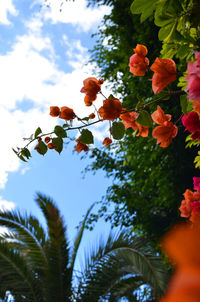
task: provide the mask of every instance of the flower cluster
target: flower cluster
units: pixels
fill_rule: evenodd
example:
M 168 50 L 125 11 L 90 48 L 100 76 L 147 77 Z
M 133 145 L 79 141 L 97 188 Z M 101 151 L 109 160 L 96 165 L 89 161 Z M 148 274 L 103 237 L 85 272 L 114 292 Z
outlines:
M 186 190 L 184 194 L 183 194 L 185 199 L 183 201 L 182 199 L 181 205 L 179 208 L 179 209 L 181 213 L 181 217 L 183 217 L 188 218 L 191 222 L 195 224 L 199 224 L 200 222 L 200 177 L 195 177 L 193 178 L 194 188 L 194 192 L 188 189 Z
M 192 133 L 192 136 L 191 136 L 193 140 L 198 139 L 200 142 L 200 115 L 196 112 L 192 111 L 182 117 L 182 122 L 183 124 L 190 133 Z
M 152 89 L 155 94 L 157 94 L 161 92 L 169 83 L 173 82 L 176 78 L 176 66 L 175 62 L 171 59 L 166 59 L 156 58 L 155 62 L 154 62 L 150 68 L 154 73 L 154 74 L 151 80 L 152 82 Z M 144 76 L 148 68 L 149 62 L 148 58 L 146 58 L 146 56 L 148 52 L 146 46 L 138 44 L 134 50 L 135 54 L 131 56 L 129 62 L 130 72 L 134 74 L 136 76 Z

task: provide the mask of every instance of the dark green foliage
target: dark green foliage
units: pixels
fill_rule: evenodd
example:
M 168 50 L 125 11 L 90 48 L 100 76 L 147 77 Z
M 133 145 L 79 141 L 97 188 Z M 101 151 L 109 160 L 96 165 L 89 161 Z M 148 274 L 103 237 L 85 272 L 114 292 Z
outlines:
M 192 188 L 192 178 L 195 172 L 193 165 L 195 152 L 185 149 L 185 137 L 183 125 L 178 122 L 179 134 L 168 148 L 161 148 L 156 145 L 156 140 L 151 137 L 151 130 L 148 138 L 135 137 L 132 130 L 127 131 L 124 141 L 118 143 L 116 149 L 110 145 L 107 152 L 95 149 L 90 156 L 94 161 L 90 168 L 94 171 L 101 169 L 107 171 L 107 177 L 114 177 L 114 183 L 108 189 L 99 213 L 90 216 L 89 223 L 96 221 L 100 217 L 104 216 L 105 220 L 110 220 L 113 226 L 118 225 L 132 226 L 134 230 L 142 231 L 156 243 L 170 226 L 180 218 L 178 208 L 183 197 L 182 195 L 187 188 Z M 140 24 L 140 15 L 132 15 L 130 9 L 133 0 L 115 0 L 111 1 L 87 0 L 91 4 L 109 4 L 112 8 L 111 14 L 104 17 L 104 27 L 99 29 L 96 45 L 92 51 L 92 61 L 96 63 L 100 69 L 99 77 L 109 81 L 113 94 L 120 93 L 123 106 L 128 109 L 135 109 L 139 100 L 139 106 L 155 98 L 152 91 L 151 82 L 147 80 L 152 78 L 153 72 L 149 71 L 145 77 L 139 77 L 132 75 L 129 71 L 129 58 L 133 53 L 132 49 L 138 44 L 146 45 L 148 49 L 148 57 L 151 65 L 160 53 L 162 45 L 158 38 L 159 28 L 155 26 L 152 17 Z M 176 122 L 181 117 L 180 96 L 172 96 L 159 104 L 166 113 L 172 114 L 172 122 Z M 186 71 L 186 61 L 178 62 L 178 72 Z M 112 214 L 107 214 L 107 207 L 109 203 L 114 203 L 115 208 Z M 169 85 L 170 90 L 177 90 L 177 81 Z M 156 108 L 155 104 L 148 109 L 151 114 Z M 145 112 L 146 119 L 149 113 Z

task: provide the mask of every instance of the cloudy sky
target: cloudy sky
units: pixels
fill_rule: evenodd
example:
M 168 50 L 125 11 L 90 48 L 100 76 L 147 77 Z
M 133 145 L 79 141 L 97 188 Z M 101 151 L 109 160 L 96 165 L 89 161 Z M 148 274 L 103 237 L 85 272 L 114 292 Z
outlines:
M 83 96 L 80 92 L 83 79 L 92 76 L 92 67 L 88 62 L 89 56 L 88 49 L 91 49 L 95 42 L 91 37 L 91 33 L 95 33 L 103 15 L 109 13 L 109 7 L 93 8 L 87 8 L 85 0 L 80 0 L 64 2 L 60 11 L 61 0 L 49 0 L 49 8 L 42 4 L 42 0 L 0 0 L 0 7 L 0 134 L 1 139 L 0 158 L 0 207 L 9 208 L 15 207 L 40 215 L 33 201 L 35 194 L 38 191 L 51 196 L 56 200 L 64 216 L 69 227 L 69 235 L 71 239 L 74 235 L 76 226 L 90 205 L 101 198 L 109 184 L 103 172 L 99 172 L 96 176 L 89 174 L 83 179 L 81 173 L 88 163 L 88 159 L 80 161 L 80 155 L 73 153 L 74 143 L 70 144 L 60 156 L 55 151 L 49 151 L 46 156 L 42 157 L 33 150 L 33 156 L 28 164 L 20 162 L 13 152 L 11 147 L 23 146 L 23 137 L 30 136 L 39 125 L 43 131 L 50 131 L 58 121 L 49 116 L 49 107 L 53 105 L 71 107 L 80 116 L 91 113 L 91 109 L 84 106 Z M 95 128 L 96 139 L 102 139 L 104 134 L 101 128 Z M 99 232 L 104 228 L 103 222 L 97 228 Z M 102 100 L 99 96 L 97 106 L 101 104 Z

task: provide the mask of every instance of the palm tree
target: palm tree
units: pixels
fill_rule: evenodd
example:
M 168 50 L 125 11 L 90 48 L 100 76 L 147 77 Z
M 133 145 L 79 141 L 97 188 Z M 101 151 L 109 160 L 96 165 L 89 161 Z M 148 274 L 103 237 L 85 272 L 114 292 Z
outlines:
M 13 297 L 12 301 L 19 302 L 57 302 L 80 301 L 84 302 L 107 301 L 119 301 L 121 297 L 127 297 L 128 301 L 146 301 L 141 297 L 141 293 L 147 292 L 148 301 L 152 301 L 157 297 L 161 295 L 165 287 L 167 274 L 158 255 L 153 255 L 149 243 L 142 239 L 136 238 L 123 230 L 114 235 L 111 232 L 106 241 L 101 240 L 96 248 L 87 252 L 88 256 L 85 262 L 85 267 L 82 273 L 77 274 L 74 268 L 78 250 L 83 234 L 87 218 L 92 207 L 88 211 L 78 231 L 73 247 L 70 249 L 66 234 L 66 228 L 63 218 L 53 200 L 41 194 L 37 194 L 36 202 L 42 211 L 46 221 L 47 232 L 43 227 L 37 218 L 31 215 L 26 214 L 22 215 L 19 211 L 0 211 L 0 226 L 6 227 L 7 231 L 0 234 L 0 297 L 4 302 Z

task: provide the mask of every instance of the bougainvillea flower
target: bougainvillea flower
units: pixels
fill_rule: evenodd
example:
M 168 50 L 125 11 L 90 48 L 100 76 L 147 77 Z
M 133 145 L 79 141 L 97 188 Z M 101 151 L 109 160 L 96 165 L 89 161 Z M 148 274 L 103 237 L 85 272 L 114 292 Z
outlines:
M 56 147 L 57 146 L 53 143 L 50 143 L 46 146 L 50 149 L 55 149 Z
M 46 136 L 44 140 L 46 144 L 50 142 L 51 140 L 51 138 L 47 136 L 47 138 Z
M 164 122 L 172 120 L 171 119 L 171 115 L 169 114 L 165 114 L 163 110 L 162 110 L 160 106 L 157 106 L 157 110 L 152 113 L 151 116 L 154 122 L 160 125 L 162 125 Z
M 77 139 L 76 140 L 77 144 L 75 148 L 75 152 L 76 151 L 80 153 L 81 151 L 85 151 L 85 152 L 89 150 L 89 147 L 85 144 L 81 142 Z
M 199 210 L 195 213 L 194 209 L 195 211 L 198 207 L 199 204 L 200 207 L 200 191 L 196 191 L 194 192 L 190 190 L 187 189 L 184 194 L 183 193 L 185 199 L 183 201 L 182 199 L 181 205 L 179 208 L 179 209 L 181 213 L 180 217 L 190 218 L 190 221 L 194 222 L 192 223 L 196 222 L 197 214 L 199 217 L 200 212 Z M 198 203 L 197 205 L 196 202 Z
M 56 106 L 51 106 L 50 109 L 50 114 L 52 117 L 56 117 L 59 116 L 60 112 L 60 108 Z
M 191 222 L 196 225 L 200 225 L 200 200 L 198 201 L 191 202 L 192 211 L 190 219 Z
M 149 62 L 149 60 L 146 56 L 148 51 L 147 50 L 146 46 L 138 44 L 137 45 L 135 49 L 133 49 L 135 53 L 130 57 L 129 62 L 130 72 L 137 76 L 144 76 L 148 68 Z
M 157 139 L 157 144 L 161 143 L 160 144 L 160 148 L 161 147 L 165 148 L 169 146 L 172 141 L 173 138 L 176 137 L 177 133 L 178 133 L 178 129 L 177 128 L 173 123 L 165 121 L 161 126 L 159 126 L 154 128 L 152 132 L 152 136 L 156 139 Z
M 199 252 L 200 248 L 200 244 L 199 227 L 195 227 L 188 224 L 184 224 L 180 225 L 176 225 L 164 238 L 162 243 L 162 247 L 167 254 L 170 259 L 175 266 L 175 273 L 172 277 L 169 284 L 166 292 L 164 296 L 158 301 L 163 302 L 196 302 L 200 301 L 200 256 Z
M 86 105 L 87 106 L 91 106 L 93 101 L 96 100 L 97 96 L 95 95 L 100 92 L 101 88 L 101 84 L 103 84 L 103 80 L 102 79 L 98 80 L 94 77 L 89 77 L 83 81 L 83 86 L 80 91 L 81 92 L 86 94 L 84 101 Z
M 112 142 L 112 138 L 111 140 L 109 137 L 106 137 L 103 142 L 102 144 L 106 146 L 104 147 L 108 147 Z
M 200 54 L 199 52 L 195 52 L 195 56 L 196 60 L 194 63 L 188 62 L 187 69 L 187 74 L 186 79 L 188 86 L 187 84 L 187 89 L 189 92 L 189 100 L 193 99 L 199 101 L 200 101 Z
M 176 79 L 176 66 L 175 62 L 171 59 L 164 59 L 156 58 L 155 62 L 154 62 L 150 68 L 153 72 L 154 70 L 154 74 L 152 78 L 152 88 L 154 93 L 157 94 L 161 92 L 167 85 Z
M 193 177 L 193 181 L 194 187 L 195 190 L 199 190 L 200 192 L 200 177 Z
M 182 122 L 183 124 L 190 133 L 192 133 L 192 136 L 191 136 L 193 140 L 198 139 L 200 140 L 200 117 L 198 113 L 196 112 L 189 112 L 188 114 L 183 116 L 182 118 Z
M 98 111 L 99 115 L 104 119 L 102 120 L 113 120 L 119 117 L 122 110 L 122 105 L 120 101 L 118 99 L 114 98 L 111 98 L 104 100 L 103 105 Z
M 121 114 L 120 117 L 121 118 L 124 125 L 126 129 L 128 128 L 132 128 L 134 130 L 139 130 L 137 136 L 147 137 L 148 135 L 148 127 L 145 127 L 135 121 L 136 117 L 137 119 L 138 113 L 136 112 L 126 112 Z M 124 110 L 126 110 L 125 108 Z
M 192 102 L 192 106 L 195 112 L 199 113 L 200 115 L 200 101 L 196 100 Z
M 94 113 L 92 113 L 89 115 L 89 119 L 94 119 L 96 117 Z
M 84 99 L 85 105 L 87 106 L 91 106 L 94 100 L 95 101 L 97 97 L 97 95 L 86 95 Z
M 74 109 L 68 108 L 70 107 L 63 106 L 62 108 L 61 106 L 60 113 L 59 118 L 60 116 L 60 118 L 65 120 L 68 121 L 74 119 L 76 116 L 73 110 Z
M 181 216 L 182 217 L 189 218 L 191 214 L 192 210 L 191 206 L 190 201 L 186 200 L 182 200 L 181 205 L 179 208 L 179 209 L 181 213 L 180 217 Z

